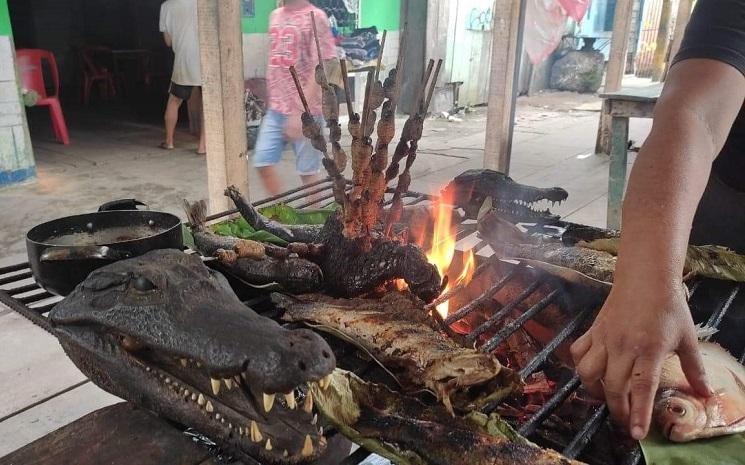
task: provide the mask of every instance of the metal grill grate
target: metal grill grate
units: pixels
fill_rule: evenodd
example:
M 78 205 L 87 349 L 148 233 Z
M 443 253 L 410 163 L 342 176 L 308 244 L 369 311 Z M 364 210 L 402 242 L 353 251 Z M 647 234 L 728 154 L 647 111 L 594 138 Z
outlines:
M 511 335 L 553 303 L 561 303 L 572 317 L 519 371 L 521 378 L 526 379 L 552 363 L 547 363 L 558 347 L 578 332 L 583 325 L 588 324 L 598 306 L 572 298 L 571 289 L 565 289 L 556 280 L 518 262 L 513 266 L 506 267 L 503 275 L 480 295 L 463 306 L 444 320 L 444 324 L 451 325 L 480 309 L 494 307 L 493 296 L 522 273 L 528 273 L 535 279 L 513 301 L 504 303 L 483 323 L 465 337 L 470 342 L 478 342 L 479 336 L 492 331 L 492 336 L 480 345 L 480 350 L 491 351 L 499 349 Z M 594 465 L 636 465 L 643 462 L 639 448 L 631 447 L 621 458 L 610 461 L 599 459 L 588 452 L 600 434 L 617 434 L 609 423 L 607 406 L 601 405 L 594 409 L 567 441 L 560 441 L 542 436 L 540 432 L 548 427 L 547 422 L 580 387 L 579 379 L 575 374 L 559 383 L 551 396 L 530 416 L 514 425 L 520 433 L 544 446 L 554 448 L 570 458 L 579 458 Z M 734 354 L 738 354 L 741 362 L 745 359 L 745 341 L 741 336 L 745 330 L 745 292 L 740 292 L 743 285 L 711 280 L 701 280 L 692 284 L 690 305 L 695 320 L 721 329 L 713 338 Z M 34 281 L 27 262 L 0 269 L 0 302 L 49 331 L 49 325 L 46 315 L 61 298 L 44 291 Z M 284 203 L 300 208 L 323 206 L 332 198 L 331 182 L 327 179 L 255 203 L 256 206 Z M 360 359 L 351 345 L 333 344 L 340 365 L 363 377 L 370 376 L 378 368 L 374 364 Z M 458 244 L 479 253 L 491 250 L 485 243 L 475 238 L 475 227 L 472 221 L 460 225 L 457 236 Z M 267 295 L 242 296 L 245 304 L 264 316 L 276 319 L 281 313 L 271 303 Z M 545 282 L 553 289 L 517 317 L 513 313 Z M 371 454 L 365 450 L 359 449 L 340 463 L 346 465 L 360 463 Z M 433 198 L 425 194 L 406 193 L 405 205 L 413 205 Z M 238 211 L 232 210 L 208 217 L 211 220 L 226 217 Z M 494 257 L 484 258 L 482 253 L 481 260 L 486 266 L 497 261 Z M 499 404 L 486 406 L 485 413 L 494 412 Z

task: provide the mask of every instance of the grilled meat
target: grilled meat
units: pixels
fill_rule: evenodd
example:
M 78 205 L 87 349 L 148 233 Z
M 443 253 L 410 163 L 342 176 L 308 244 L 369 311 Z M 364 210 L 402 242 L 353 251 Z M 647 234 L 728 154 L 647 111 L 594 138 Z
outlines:
M 321 295 L 300 296 L 297 300 L 278 294 L 273 295 L 274 302 L 286 310 L 284 319 L 290 321 L 302 321 L 317 329 L 335 334 L 363 349 L 374 358 L 395 377 L 404 390 L 411 393 L 426 389 L 435 394 L 448 410 L 469 411 L 476 409 L 488 402 L 500 399 L 519 389 L 519 382 L 512 371 L 502 366 L 494 356 L 462 347 L 429 326 L 429 317 L 421 304 L 411 294 L 389 293 L 379 300 L 359 299 L 334 299 Z

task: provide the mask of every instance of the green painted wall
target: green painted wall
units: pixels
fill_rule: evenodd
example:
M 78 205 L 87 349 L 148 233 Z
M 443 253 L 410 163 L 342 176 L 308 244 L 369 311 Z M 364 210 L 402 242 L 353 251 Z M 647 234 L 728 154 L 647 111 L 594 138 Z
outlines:
M 360 27 L 365 27 L 376 26 L 379 31 L 386 30 L 392 31 L 400 29 L 400 0 L 361 0 Z
M 243 33 L 268 33 L 269 17 L 270 13 L 276 6 L 276 0 L 254 0 L 255 6 L 255 13 L 254 17 L 243 16 L 241 21 Z
M 8 7 L 7 0 L 0 0 L 0 35 L 12 35 L 12 31 L 11 27 Z

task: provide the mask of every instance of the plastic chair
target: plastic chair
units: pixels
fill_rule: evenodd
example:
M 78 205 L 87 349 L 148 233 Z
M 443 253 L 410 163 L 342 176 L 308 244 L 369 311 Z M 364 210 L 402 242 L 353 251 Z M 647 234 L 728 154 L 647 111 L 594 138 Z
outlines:
M 40 96 L 35 106 L 48 106 L 53 127 L 56 138 L 65 145 L 69 144 L 69 135 L 59 99 L 59 75 L 55 57 L 50 51 L 39 49 L 19 49 L 16 53 L 18 66 L 20 71 L 23 88 L 34 91 Z M 48 94 L 43 72 L 43 61 L 47 61 L 51 74 L 51 84 L 52 94 Z
M 90 94 L 92 86 L 97 83 L 101 84 L 102 97 L 105 101 L 112 97 L 116 96 L 116 91 L 114 75 L 102 62 L 102 58 L 111 58 L 111 50 L 105 47 L 86 47 L 79 52 L 81 63 L 83 67 L 82 71 L 83 75 L 81 96 L 83 104 L 88 105 L 90 100 Z

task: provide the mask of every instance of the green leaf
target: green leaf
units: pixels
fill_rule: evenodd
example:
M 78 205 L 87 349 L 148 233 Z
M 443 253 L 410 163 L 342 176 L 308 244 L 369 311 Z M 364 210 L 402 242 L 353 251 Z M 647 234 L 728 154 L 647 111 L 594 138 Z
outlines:
M 214 233 L 219 235 L 237 237 L 243 239 L 272 243 L 277 245 L 286 246 L 287 242 L 266 231 L 257 231 L 253 228 L 242 218 L 238 218 L 224 221 L 210 226 Z
M 737 434 L 707 439 L 702 439 L 686 443 L 674 443 L 667 440 L 654 429 L 641 443 L 641 447 L 648 465 L 694 465 L 703 464 L 736 465 L 743 463 L 743 452 L 745 448 L 745 434 Z
M 299 209 L 283 204 L 278 204 L 262 208 L 259 210 L 261 214 L 273 220 L 283 224 L 293 225 L 312 224 L 324 224 L 330 215 L 336 211 L 337 205 L 333 203 L 328 206 L 321 209 Z

